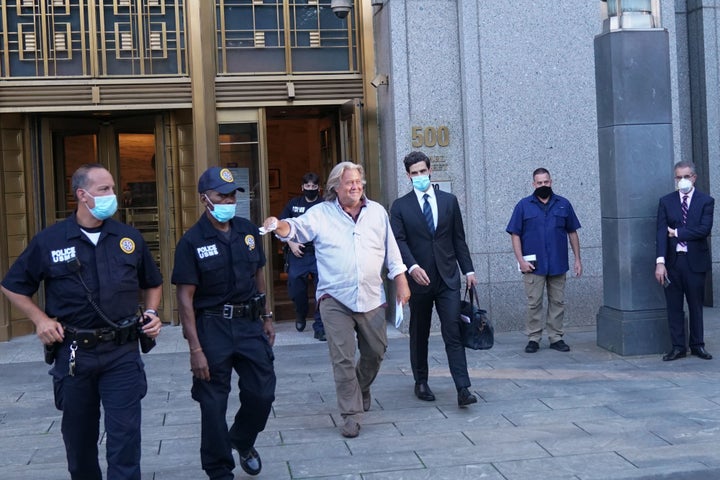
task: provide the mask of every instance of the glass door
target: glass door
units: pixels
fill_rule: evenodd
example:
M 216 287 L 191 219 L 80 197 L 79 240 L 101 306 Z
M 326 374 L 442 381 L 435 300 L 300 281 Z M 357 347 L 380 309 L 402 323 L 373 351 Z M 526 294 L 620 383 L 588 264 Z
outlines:
M 41 122 L 42 129 L 41 142 L 42 159 L 52 159 L 43 163 L 42 179 L 40 185 L 41 220 L 43 228 L 67 217 L 78 207 L 71 188 L 71 176 L 79 166 L 89 163 L 100 163 L 113 174 L 119 207 L 114 218 L 140 230 L 165 278 L 169 278 L 171 265 L 161 265 L 161 248 L 171 248 L 169 237 L 163 243 L 159 223 L 158 173 L 160 169 L 156 163 L 156 152 L 155 117 L 145 115 L 119 118 L 44 118 Z M 164 293 L 163 303 L 168 303 L 168 297 Z M 166 198 L 164 204 L 168 205 L 173 199 Z

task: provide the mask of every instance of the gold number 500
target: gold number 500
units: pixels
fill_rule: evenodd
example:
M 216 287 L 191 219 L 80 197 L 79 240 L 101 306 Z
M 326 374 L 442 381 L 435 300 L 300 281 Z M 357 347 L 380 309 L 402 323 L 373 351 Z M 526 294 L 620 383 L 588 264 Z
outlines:
M 446 126 L 441 126 L 437 128 L 433 127 L 427 127 L 413 126 L 411 130 L 412 142 L 413 147 L 418 148 L 423 146 L 428 147 L 433 147 L 437 145 L 443 147 L 449 146 L 450 140 L 449 128 Z

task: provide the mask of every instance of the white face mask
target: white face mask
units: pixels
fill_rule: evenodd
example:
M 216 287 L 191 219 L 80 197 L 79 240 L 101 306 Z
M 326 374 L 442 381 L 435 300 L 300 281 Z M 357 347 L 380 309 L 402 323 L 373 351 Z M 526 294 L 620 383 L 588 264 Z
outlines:
M 681 178 L 677 183 L 677 187 L 680 192 L 684 194 L 685 194 L 689 193 L 692 189 L 693 188 L 693 184 L 689 179 Z

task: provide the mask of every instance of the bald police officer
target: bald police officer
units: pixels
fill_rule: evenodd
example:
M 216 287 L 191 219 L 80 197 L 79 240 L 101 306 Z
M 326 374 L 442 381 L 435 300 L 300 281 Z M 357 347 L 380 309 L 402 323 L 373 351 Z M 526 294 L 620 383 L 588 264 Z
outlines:
M 192 396 L 201 406 L 201 464 L 210 479 L 232 480 L 235 465 L 231 448 L 238 450 L 241 468 L 251 476 L 261 472 L 262 463 L 254 444 L 258 434 L 264 429 L 273 402 L 276 382 L 273 363 L 274 330 L 271 313 L 265 305 L 265 288 L 264 267 L 266 260 L 261 244 L 258 228 L 246 219 L 235 216 L 237 187 L 231 172 L 227 168 L 211 167 L 199 178 L 198 191 L 205 210 L 200 218 L 180 240 L 176 249 L 172 283 L 176 285 L 180 318 L 190 351 L 190 363 L 193 376 Z M 240 407 L 229 431 L 225 420 L 233 368 L 239 377 Z
M 66 448 L 68 467 L 72 480 L 102 480 L 98 458 L 100 404 L 103 406 L 106 436 L 107 480 L 140 480 L 141 433 L 141 400 L 147 392 L 146 377 L 138 349 L 136 320 L 143 317 L 150 320 L 141 330 L 152 339 L 158 335 L 161 324 L 156 311 L 161 299 L 162 277 L 139 231 L 111 218 L 118 208 L 113 176 L 100 163 L 80 166 L 72 177 L 72 191 L 79 207 L 70 217 L 38 233 L 13 265 L 2 282 L 2 291 L 17 308 L 34 323 L 37 335 L 50 352 L 54 365 L 50 372 L 53 378 L 56 408 L 63 411 L 61 430 Z M 31 299 L 43 281 L 45 286 L 45 311 L 41 310 Z M 142 316 L 138 315 L 138 299 L 141 291 L 144 296 L 145 310 Z

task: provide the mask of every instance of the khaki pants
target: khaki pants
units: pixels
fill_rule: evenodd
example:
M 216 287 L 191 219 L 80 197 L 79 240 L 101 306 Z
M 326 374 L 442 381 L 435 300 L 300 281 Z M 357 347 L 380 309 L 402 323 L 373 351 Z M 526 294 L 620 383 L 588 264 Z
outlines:
M 326 298 L 320 302 L 320 312 L 323 320 L 336 387 L 337 401 L 342 417 L 359 421 L 363 413 L 362 392 L 368 391 L 378 372 L 387 347 L 387 336 L 385 316 L 385 308 L 379 307 L 368 312 L 353 312 L 333 298 Z M 355 365 L 356 342 L 361 356 Z
M 564 291 L 566 280 L 566 274 L 548 276 L 525 273 L 523 277 L 528 304 L 527 333 L 530 341 L 541 342 L 543 327 L 546 326 L 548 339 L 551 344 L 560 340 L 564 334 L 563 327 L 565 301 L 564 300 Z M 548 303 L 545 322 L 543 308 L 543 293 L 547 286 Z

